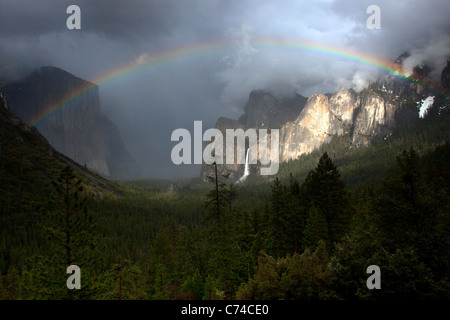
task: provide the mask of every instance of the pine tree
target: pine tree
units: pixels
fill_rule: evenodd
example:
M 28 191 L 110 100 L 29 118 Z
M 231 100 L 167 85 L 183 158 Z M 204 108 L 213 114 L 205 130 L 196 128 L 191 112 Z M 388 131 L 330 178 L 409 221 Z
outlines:
M 287 253 L 286 246 L 286 234 L 285 229 L 286 225 L 285 208 L 285 203 L 286 201 L 284 188 L 279 178 L 276 177 L 271 187 L 272 191 L 272 204 L 269 221 L 269 236 L 271 240 L 272 246 L 272 251 L 276 257 L 281 257 Z
M 383 244 L 390 250 L 395 250 L 398 248 L 406 248 L 412 245 L 417 245 L 422 228 L 426 226 L 430 216 L 429 210 L 431 209 L 425 201 L 426 187 L 424 183 L 420 160 L 415 150 L 411 148 L 409 151 L 403 151 L 397 158 L 397 166 L 383 183 L 383 189 L 374 205 L 373 211 L 376 213 L 376 218 L 377 224 L 381 231 L 384 240 Z
M 306 223 L 306 227 L 304 231 L 304 243 L 307 248 L 315 249 L 320 240 L 328 241 L 327 234 L 327 230 L 326 221 L 322 212 L 317 209 L 313 204 L 310 209 L 308 215 Z
M 289 184 L 286 190 L 287 194 L 286 205 L 287 206 L 286 211 L 286 228 L 289 244 L 289 253 L 300 253 L 303 246 L 303 231 L 305 227 L 306 223 L 306 212 L 305 212 L 301 197 L 301 190 L 300 185 L 296 179 L 290 174 Z
M 234 222 L 236 221 L 235 212 L 233 209 L 233 201 L 237 194 L 236 189 L 232 186 L 227 188 L 227 185 L 221 178 L 229 179 L 229 175 L 222 175 L 220 178 L 217 172 L 217 164 L 214 162 L 214 176 L 208 178 L 210 182 L 214 183 L 214 189 L 207 194 L 207 198 L 205 202 L 205 206 L 208 210 L 207 219 L 212 223 L 211 236 L 211 244 L 212 254 L 210 258 L 210 270 L 218 274 L 213 282 L 207 282 L 205 285 L 213 283 L 219 283 L 221 287 L 216 289 L 223 292 L 223 297 L 228 299 L 232 298 L 237 286 L 240 281 L 239 272 L 239 249 L 235 242 L 235 236 L 236 232 Z
M 214 219 L 216 220 L 217 232 L 220 234 L 222 230 L 222 226 L 226 209 L 229 208 L 230 202 L 230 196 L 226 190 L 226 183 L 221 180 L 218 174 L 217 169 L 217 164 L 214 162 L 213 164 L 215 169 L 214 172 L 214 176 L 207 176 L 208 181 L 214 183 L 214 189 L 210 191 L 207 195 L 207 199 L 205 203 L 205 207 L 209 210 L 208 220 Z M 223 175 L 224 178 L 228 179 L 229 175 Z
M 20 271 L 14 266 L 11 267 L 11 269 L 10 267 L 6 276 L 6 281 L 7 285 L 6 287 L 8 294 L 8 298 L 12 300 L 16 300 L 22 298 L 21 295 Z
M 145 280 L 142 272 L 140 268 L 129 260 L 119 257 L 118 263 L 112 265 L 106 274 L 106 278 L 110 285 L 107 291 L 103 294 L 103 298 L 117 300 L 139 300 L 144 299 L 148 296 L 145 291 Z
M 43 298 L 58 299 L 81 299 L 92 298 L 99 290 L 101 283 L 98 278 L 99 274 L 99 265 L 98 256 L 96 252 L 95 233 L 96 226 L 86 207 L 86 199 L 83 192 L 82 180 L 76 177 L 71 167 L 66 165 L 54 185 L 56 192 L 50 204 L 48 211 L 43 214 L 42 222 L 52 249 L 50 254 L 46 257 L 36 257 L 37 261 L 33 262 L 34 270 L 30 271 L 35 274 L 38 281 L 42 281 L 46 288 L 42 290 Z M 67 266 L 76 265 L 81 268 L 81 289 L 69 290 L 66 286 L 66 281 L 69 276 L 66 272 Z
M 321 157 L 316 168 L 309 173 L 302 187 L 302 195 L 309 199 L 310 205 L 314 205 L 318 209 L 325 219 L 328 244 L 330 245 L 338 241 L 347 228 L 351 214 L 351 209 L 346 189 L 344 184 L 340 177 L 340 173 L 326 152 Z
M 427 181 L 420 158 L 415 150 L 411 148 L 407 151 L 403 151 L 397 158 L 397 165 L 387 179 L 383 181 L 383 186 L 375 200 L 372 210 L 373 220 L 380 233 L 380 240 L 381 244 L 387 252 L 386 254 L 396 256 L 398 251 L 404 254 L 408 253 L 423 264 L 423 277 L 429 277 L 429 270 L 431 270 L 434 284 L 438 286 L 442 297 L 448 296 L 450 291 L 444 287 L 449 284 L 450 249 L 449 251 L 450 239 L 448 232 L 450 221 L 449 209 L 450 198 L 447 185 L 438 175 Z M 438 295 L 437 290 L 433 294 Z

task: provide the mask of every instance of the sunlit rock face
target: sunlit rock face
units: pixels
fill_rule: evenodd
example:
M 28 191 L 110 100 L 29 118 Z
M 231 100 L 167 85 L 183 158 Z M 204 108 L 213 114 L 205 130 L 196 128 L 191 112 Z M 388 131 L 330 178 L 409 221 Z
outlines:
M 384 98 L 378 94 L 371 91 L 364 91 L 361 95 L 361 105 L 356 115 L 354 126 L 352 141 L 353 145 L 367 145 L 374 136 L 386 134 L 392 130 L 395 124 L 395 115 L 397 106 L 391 103 L 386 102 Z
M 444 94 L 437 95 L 430 88 L 433 80 L 429 77 L 432 73 L 430 68 L 425 64 L 416 66 L 408 79 L 399 78 L 394 74 L 381 75 L 378 80 L 369 84 L 367 88 L 357 92 L 352 89 L 342 89 L 330 94 L 313 94 L 306 98 L 299 95 L 286 99 L 278 98 L 266 91 L 256 90 L 251 93 L 239 121 L 219 119 L 217 127 L 222 129 L 241 127 L 245 129 L 253 128 L 280 129 L 279 149 L 280 155 L 280 162 L 285 162 L 309 153 L 331 139 L 335 135 L 348 135 L 349 147 L 366 146 L 376 139 L 380 138 L 387 139 L 397 126 L 412 126 L 419 118 L 419 110 L 417 106 L 427 98 L 433 98 L 433 103 L 427 111 L 428 116 L 433 115 L 437 116 L 450 110 L 450 99 L 447 95 L 450 91 L 450 60 L 442 71 L 440 82 L 440 89 Z M 237 178 L 242 177 L 244 170 L 244 165 L 226 165 L 227 171 Z M 402 61 L 409 55 L 403 54 L 395 61 L 396 67 L 400 73 Z M 258 173 L 259 165 L 250 165 L 250 173 Z M 254 148 L 250 147 L 250 152 L 258 153 Z
M 347 126 L 352 125 L 353 121 L 353 116 L 356 108 L 359 107 L 360 102 L 360 98 L 358 94 L 354 91 L 350 89 L 341 89 L 331 96 L 329 100 L 330 110 L 339 121 L 341 121 L 343 126 Z
M 311 152 L 315 148 L 323 142 L 327 140 L 332 121 L 334 120 L 330 111 L 329 106 L 328 97 L 322 94 L 315 94 L 310 96 L 304 108 L 297 118 L 293 122 L 289 122 L 282 127 L 280 136 L 281 144 L 281 161 L 285 161 L 296 158 L 302 154 Z
M 280 125 L 280 139 L 279 148 L 281 163 L 311 152 L 325 142 L 330 141 L 333 135 L 350 134 L 352 143 L 356 146 L 368 144 L 374 136 L 390 132 L 395 124 L 395 120 L 397 105 L 387 102 L 382 93 L 375 90 L 363 90 L 360 94 L 350 89 L 342 89 L 331 95 L 312 94 L 304 104 L 302 100 L 297 100 L 297 106 L 293 103 L 290 121 L 285 108 L 283 117 L 279 117 L 280 103 L 270 94 L 260 91 L 256 91 L 251 94 L 245 108 L 245 113 L 238 121 L 222 118 L 217 121 L 216 128 L 220 129 L 225 135 L 225 130 L 241 128 L 245 130 L 249 128 L 262 128 L 273 129 Z M 243 173 L 245 167 L 241 164 L 222 164 L 219 169 L 219 173 L 229 173 L 232 179 L 238 179 Z M 212 168 L 204 165 L 202 169 L 202 176 L 212 175 Z M 250 173 L 258 173 L 259 166 L 252 165 Z M 250 152 L 258 153 L 257 149 L 250 146 Z M 298 115 L 293 118 L 294 110 L 300 111 Z M 225 154 L 228 147 L 224 145 L 223 149 Z M 270 115 L 275 116 L 275 120 L 271 119 Z M 257 112 L 259 105 L 261 110 Z
M 330 140 L 332 135 L 341 135 L 350 131 L 352 127 L 354 114 L 360 104 L 360 97 L 352 90 L 343 89 L 338 91 L 329 98 L 325 95 L 321 94 L 314 94 L 310 96 L 304 108 L 296 120 L 288 123 L 281 128 L 281 160 L 286 161 L 299 157 L 300 155 L 309 153 L 322 144 L 322 143 Z

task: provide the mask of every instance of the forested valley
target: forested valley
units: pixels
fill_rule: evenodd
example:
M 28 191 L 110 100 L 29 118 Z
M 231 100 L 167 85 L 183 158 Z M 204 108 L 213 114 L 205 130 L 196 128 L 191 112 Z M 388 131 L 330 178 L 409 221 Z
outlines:
M 244 184 L 234 184 L 225 176 L 211 176 L 209 184 L 198 178 L 178 181 L 160 180 L 117 181 L 117 194 L 98 196 L 91 194 L 70 167 L 58 168 L 58 178 L 51 184 L 37 177 L 32 181 L 26 168 L 15 168 L 18 179 L 2 181 L 0 219 L 0 299 L 209 299 L 450 299 L 450 146 L 448 132 L 448 116 L 431 120 L 424 119 L 413 127 L 399 128 L 392 136 L 373 142 L 369 147 L 349 148 L 345 136 L 339 136 L 310 154 L 281 165 L 277 177 L 250 176 Z M 72 264 L 78 265 L 82 272 L 82 290 L 68 290 L 66 286 L 66 267 Z M 365 271 L 372 264 L 381 268 L 381 290 L 369 290 L 365 284 L 369 274 Z M 14 170 L 5 165 L 2 170 Z

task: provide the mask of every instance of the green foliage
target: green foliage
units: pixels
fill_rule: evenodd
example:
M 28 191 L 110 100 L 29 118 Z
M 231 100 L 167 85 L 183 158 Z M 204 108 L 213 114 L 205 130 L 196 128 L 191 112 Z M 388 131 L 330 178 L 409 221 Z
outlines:
M 271 256 L 265 254 L 260 257 L 254 279 L 250 279 L 248 283 L 241 286 L 237 294 L 237 299 L 260 299 L 264 300 L 295 299 L 305 300 L 316 299 L 331 299 L 336 296 L 335 292 L 329 289 L 330 281 L 330 271 L 327 265 L 329 260 L 327 254 L 324 241 L 320 243 L 316 249 L 312 254 L 308 249 L 301 254 L 288 255 L 284 258 L 277 259 Z
M 119 262 L 111 266 L 109 270 L 105 274 L 105 280 L 107 283 L 105 290 L 100 296 L 101 299 L 124 300 L 140 300 L 148 298 L 145 290 L 146 286 L 146 279 L 143 272 L 138 265 L 134 264 L 128 259 L 122 260 L 119 256 Z
M 44 234 L 46 234 L 50 244 L 48 254 L 44 256 L 36 256 L 30 267 L 30 273 L 35 275 L 38 282 L 46 284 L 40 286 L 41 298 L 66 299 L 89 299 L 94 297 L 101 288 L 100 274 L 96 274 L 94 270 L 101 262 L 98 258 L 98 252 L 96 247 L 95 234 L 96 227 L 92 217 L 87 210 L 82 181 L 76 177 L 71 167 L 65 166 L 55 184 L 55 193 L 48 206 L 48 210 L 42 210 L 41 219 Z M 69 290 L 64 285 L 68 276 L 66 270 L 69 265 L 77 265 L 82 271 L 82 290 Z
M 362 298 L 366 298 L 374 299 L 378 298 L 385 299 L 408 299 L 408 300 L 437 298 L 437 291 L 433 280 L 433 276 L 426 264 L 420 260 L 413 250 L 409 249 L 402 250 L 398 249 L 392 254 L 382 249 L 377 251 L 371 259 L 374 263 L 382 267 L 382 285 L 381 290 L 371 291 L 359 289 L 357 294 Z
M 330 248 L 333 243 L 338 241 L 345 232 L 351 216 L 352 209 L 348 200 L 347 192 L 344 184 L 340 178 L 340 174 L 337 168 L 333 163 L 326 151 L 319 160 L 318 164 L 315 170 L 310 172 L 302 186 L 303 194 L 309 201 L 310 207 L 314 206 L 318 212 L 315 217 L 317 221 L 317 228 L 323 227 L 320 220 L 324 221 L 327 242 Z M 315 232 L 323 232 L 323 230 L 318 230 Z
M 305 229 L 304 230 L 304 242 L 306 247 L 311 248 L 315 248 L 319 242 L 319 241 L 324 240 L 326 243 L 328 240 L 327 223 L 323 214 L 321 210 L 320 212 L 313 204 L 309 210 Z
M 0 299 L 352 299 L 429 299 L 450 297 L 450 188 L 450 152 L 448 118 L 418 121 L 416 129 L 401 126 L 391 136 L 376 140 L 369 147 L 349 148 L 349 135 L 336 137 L 310 154 L 282 164 L 276 177 L 249 176 L 245 183 L 235 185 L 223 177 L 212 177 L 210 185 L 194 179 L 188 181 L 142 180 L 121 182 L 121 196 L 114 196 L 105 192 L 88 193 L 95 188 L 80 174 L 69 170 L 44 153 L 38 152 L 27 145 L 2 144 L 0 170 L 2 181 L 0 185 Z M 65 287 L 67 263 L 80 265 L 82 272 L 82 291 L 69 293 Z M 373 263 L 381 268 L 381 290 L 368 290 L 366 268 Z M 44 164 L 35 161 L 44 158 Z

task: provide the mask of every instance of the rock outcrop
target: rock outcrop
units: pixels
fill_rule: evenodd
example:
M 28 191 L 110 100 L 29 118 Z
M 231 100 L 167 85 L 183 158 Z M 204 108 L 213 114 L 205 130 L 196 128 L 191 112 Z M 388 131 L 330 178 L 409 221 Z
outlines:
M 10 198 L 9 203 L 15 200 L 20 203 L 25 203 L 29 200 L 21 197 L 25 192 L 39 192 L 30 188 L 43 187 L 54 182 L 57 178 L 61 170 L 67 165 L 72 167 L 77 177 L 82 179 L 84 187 L 94 195 L 102 197 L 106 195 L 120 195 L 120 190 L 117 186 L 103 178 L 88 170 L 83 166 L 75 162 L 52 147 L 44 136 L 34 127 L 30 126 L 25 123 L 18 117 L 5 107 L 6 101 L 0 92 L 0 175 L 2 178 L 1 190 L 3 195 L 3 200 Z
M 443 70 L 441 76 L 441 85 L 443 89 L 443 90 L 448 96 L 450 93 L 450 60 L 448 60 L 447 63 L 446 67 Z
M 261 90 L 251 92 L 247 103 L 244 108 L 244 115 L 239 119 L 239 123 L 244 125 L 244 129 L 255 128 L 280 129 L 280 162 L 285 162 L 311 152 L 325 142 L 330 141 L 333 135 L 349 134 L 352 147 L 365 146 L 378 137 L 385 137 L 392 133 L 396 126 L 414 123 L 418 118 L 418 103 L 427 97 L 436 93 L 432 89 L 431 81 L 428 77 L 431 69 L 424 64 L 414 68 L 413 73 L 408 81 L 394 75 L 385 75 L 360 92 L 349 89 L 342 89 L 332 94 L 312 94 L 305 103 L 305 98 L 298 95 L 291 100 L 288 108 L 285 99 L 279 100 L 269 93 Z M 450 86 L 450 60 L 446 68 L 442 71 L 441 82 L 442 91 L 435 100 L 435 115 L 448 109 Z M 238 121 L 220 118 L 216 127 L 221 129 L 224 134 L 226 127 L 235 128 Z M 226 171 L 230 172 L 237 178 L 242 177 L 244 165 L 226 165 Z M 401 72 L 401 61 L 409 55 L 405 54 L 396 59 L 397 68 Z M 252 174 L 258 172 L 258 166 L 250 166 Z M 210 174 L 209 170 L 202 170 L 202 176 Z
M 382 96 L 375 92 L 370 90 L 364 90 L 360 96 L 360 106 L 357 111 L 353 127 L 352 143 L 356 146 L 362 145 L 366 145 L 370 142 L 372 138 L 378 135 L 385 135 L 391 132 L 395 125 L 395 117 L 397 105 L 387 102 Z
M 340 129 L 339 121 L 331 111 L 328 96 L 321 94 L 312 94 L 309 98 L 305 106 L 295 121 L 286 123 L 281 129 L 280 136 L 280 157 L 282 162 L 290 159 L 294 159 L 302 154 L 311 152 L 322 143 L 329 140 L 331 135 Z
M 275 96 L 268 92 L 263 90 L 255 90 L 250 93 L 248 101 L 244 108 L 244 114 L 239 118 L 239 122 L 248 128 L 264 127 L 269 128 L 276 128 L 280 129 L 285 123 L 297 117 L 303 106 L 308 99 L 300 95 L 296 94 L 294 96 L 282 99 L 277 99 Z
M 23 80 L 6 85 L 1 90 L 8 100 L 10 110 L 23 120 L 26 124 L 35 126 L 48 140 L 54 148 L 86 167 L 106 177 L 118 179 L 137 176 L 137 164 L 130 156 L 123 142 L 118 129 L 101 111 L 98 89 L 97 85 L 79 78 L 63 70 L 53 67 L 43 67 L 31 73 Z
M 226 142 L 224 137 L 223 146 L 223 164 L 218 167 L 218 174 L 223 175 L 227 175 L 228 173 L 230 179 L 235 180 L 239 178 L 243 173 L 244 167 L 240 164 L 235 163 L 231 164 L 226 164 L 226 151 L 227 147 Z M 222 117 L 217 120 L 215 128 L 220 130 L 225 138 L 226 129 L 239 129 L 246 130 L 247 128 L 245 125 L 236 120 L 229 119 Z M 212 176 L 214 173 L 214 166 L 210 165 L 203 164 L 201 170 L 201 177 Z M 237 148 L 234 148 L 234 152 L 235 158 L 237 155 Z

